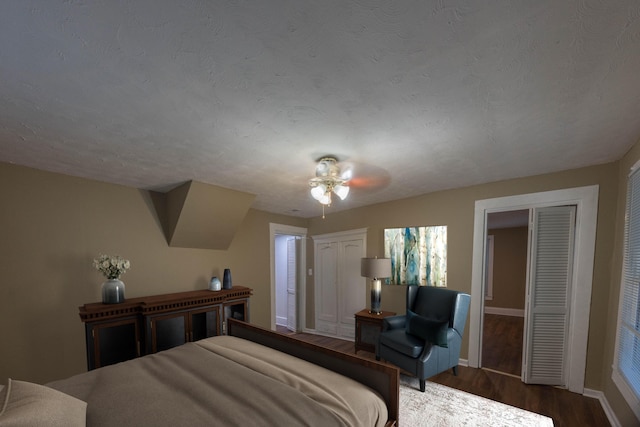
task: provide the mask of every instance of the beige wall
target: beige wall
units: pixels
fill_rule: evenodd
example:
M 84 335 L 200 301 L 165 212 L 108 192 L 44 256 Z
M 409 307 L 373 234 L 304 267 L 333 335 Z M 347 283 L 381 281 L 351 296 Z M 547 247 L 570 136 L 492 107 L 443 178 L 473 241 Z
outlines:
M 493 279 L 493 298 L 485 301 L 485 306 L 520 310 L 524 310 L 526 283 L 527 251 L 528 243 L 528 227 L 514 227 L 488 230 L 488 234 L 494 236 Z
M 148 194 L 144 191 L 0 163 L 0 338 L 0 384 L 6 383 L 6 377 L 41 382 L 65 377 L 86 370 L 84 330 L 78 315 L 78 307 L 85 303 L 100 301 L 100 286 L 104 279 L 92 266 L 92 259 L 100 253 L 120 254 L 131 261 L 132 267 L 122 278 L 126 285 L 126 297 L 132 297 L 206 288 L 210 277 L 215 274 L 221 277 L 224 268 L 231 267 L 233 283 L 254 288 L 250 309 L 252 321 L 268 328 L 270 316 L 269 281 L 269 222 L 298 226 L 305 226 L 306 220 L 250 210 L 228 250 L 169 248 Z
M 600 185 L 596 248 L 585 387 L 604 391 L 612 406 L 623 419 L 631 414 L 610 381 L 619 288 L 620 251 L 624 204 L 625 171 L 640 155 L 637 147 L 621 161 L 598 166 L 427 194 L 417 197 L 336 213 L 329 209 L 325 220 L 319 217 L 308 220 L 250 210 L 228 250 L 184 249 L 168 247 L 148 194 L 144 191 L 0 163 L 0 334 L 3 343 L 0 352 L 0 384 L 7 377 L 42 382 L 68 376 L 86 369 L 83 326 L 78 317 L 78 305 L 99 300 L 102 277 L 92 269 L 91 260 L 99 253 L 118 253 L 132 260 L 132 269 L 123 276 L 129 297 L 205 288 L 211 275 L 220 275 L 226 266 L 232 269 L 234 283 L 252 287 L 251 320 L 263 326 L 270 325 L 269 222 L 309 228 L 309 236 L 366 227 L 368 231 L 367 256 L 383 256 L 383 228 L 416 225 L 448 225 L 448 283 L 451 288 L 470 292 L 474 204 L 476 200 L 590 185 Z M 382 300 L 383 310 L 404 311 L 404 286 L 384 286 Z M 307 319 L 313 320 L 313 276 L 307 280 Z M 463 344 L 462 357 L 467 358 L 468 334 Z M 307 260 L 314 259 L 310 249 Z
M 609 164 L 555 173 L 427 194 L 417 197 L 337 213 L 327 212 L 326 219 L 315 218 L 310 221 L 309 230 L 311 235 L 368 227 L 367 256 L 383 256 L 383 228 L 422 225 L 448 225 L 448 287 L 467 292 L 471 292 L 472 249 L 475 201 L 514 195 L 593 185 L 599 185 L 599 206 L 591 307 L 590 325 L 608 325 L 615 320 L 615 313 L 610 313 L 609 305 L 611 272 L 610 268 L 618 195 L 618 163 Z M 602 373 L 604 359 L 605 327 L 590 327 L 589 331 L 585 387 L 600 390 L 603 384 Z M 399 312 L 404 312 L 404 286 L 383 286 L 382 309 Z M 461 357 L 468 358 L 468 333 L 463 342 Z

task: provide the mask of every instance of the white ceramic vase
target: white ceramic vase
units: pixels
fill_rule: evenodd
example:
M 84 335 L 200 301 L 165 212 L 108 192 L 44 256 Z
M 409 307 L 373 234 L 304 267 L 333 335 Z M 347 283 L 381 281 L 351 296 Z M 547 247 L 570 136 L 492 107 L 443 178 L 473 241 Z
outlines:
M 221 289 L 221 283 L 218 277 L 215 276 L 211 278 L 209 286 L 209 290 L 216 291 L 220 291 Z

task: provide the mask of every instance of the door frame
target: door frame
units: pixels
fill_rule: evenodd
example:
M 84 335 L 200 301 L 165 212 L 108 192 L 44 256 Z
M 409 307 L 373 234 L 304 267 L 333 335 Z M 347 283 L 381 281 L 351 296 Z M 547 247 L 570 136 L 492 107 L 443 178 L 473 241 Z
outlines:
M 302 272 L 306 272 L 306 251 L 307 229 L 305 228 L 273 223 L 269 223 L 270 243 L 270 307 L 271 313 L 270 317 L 271 329 L 276 331 L 276 294 L 275 261 L 275 245 L 276 235 L 286 235 L 297 236 L 301 238 L 301 246 L 298 270 Z M 306 275 L 301 275 L 300 281 L 296 286 L 296 307 L 297 311 L 296 322 L 296 330 L 305 330 L 306 326 L 306 308 L 305 304 L 306 298 Z
M 584 390 L 584 384 L 588 335 L 597 221 L 599 185 L 588 186 L 481 200 L 475 202 L 470 316 L 468 365 L 477 368 L 481 367 L 481 354 L 484 306 L 484 264 L 487 229 L 486 220 L 489 213 L 558 205 L 576 205 L 576 227 L 574 261 L 574 266 L 571 289 L 570 327 L 568 339 L 568 368 L 567 387 L 570 391 L 582 394 Z

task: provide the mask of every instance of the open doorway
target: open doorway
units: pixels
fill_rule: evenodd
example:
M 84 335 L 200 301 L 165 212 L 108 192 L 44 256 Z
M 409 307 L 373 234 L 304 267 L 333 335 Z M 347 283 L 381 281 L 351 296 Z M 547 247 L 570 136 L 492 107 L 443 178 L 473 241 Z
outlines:
M 525 304 L 526 294 L 529 209 L 491 213 L 487 215 L 487 230 L 486 265 L 482 344 L 482 367 L 491 370 L 518 377 L 522 375 L 522 362 Z
M 295 332 L 305 329 L 305 300 L 306 240 L 307 230 L 303 228 L 271 223 L 270 228 L 271 256 L 271 284 L 270 289 L 271 311 L 271 329 L 275 330 L 279 327 Z
M 296 297 L 298 284 L 300 280 L 300 272 L 299 272 L 301 236 L 279 234 L 275 236 L 275 268 L 276 328 L 281 327 L 293 332 L 298 332 L 297 311 L 297 302 Z
M 568 320 L 568 334 L 564 343 L 568 357 L 564 383 L 569 390 L 578 393 L 583 393 L 586 363 L 586 356 L 595 246 L 595 236 L 597 221 L 598 185 L 503 197 L 476 201 L 475 206 L 471 295 L 472 299 L 469 316 L 469 367 L 481 367 L 483 321 L 484 317 L 485 251 L 487 237 L 486 220 L 489 213 L 525 209 L 540 209 L 553 206 L 574 206 L 575 250 L 571 258 L 573 270 L 568 298 L 570 313 Z

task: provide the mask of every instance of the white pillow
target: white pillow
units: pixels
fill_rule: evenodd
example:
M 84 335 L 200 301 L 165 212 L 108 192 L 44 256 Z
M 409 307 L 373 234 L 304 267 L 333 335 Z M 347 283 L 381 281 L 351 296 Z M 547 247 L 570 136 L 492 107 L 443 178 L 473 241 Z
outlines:
M 9 379 L 6 387 L 0 391 L 0 423 L 1 427 L 24 426 L 71 427 L 86 426 L 86 403 L 74 397 L 42 385 Z

